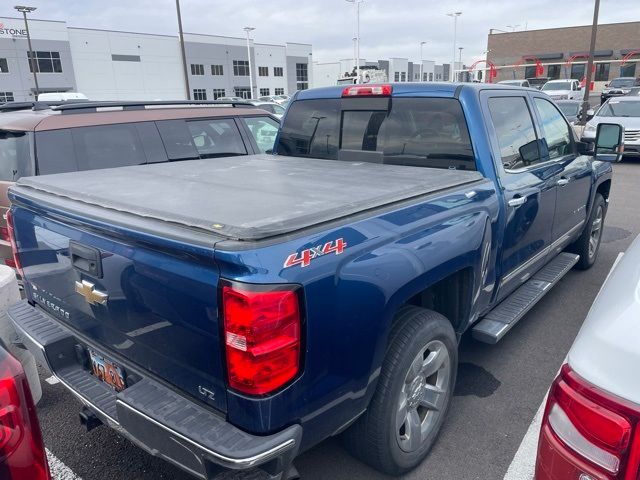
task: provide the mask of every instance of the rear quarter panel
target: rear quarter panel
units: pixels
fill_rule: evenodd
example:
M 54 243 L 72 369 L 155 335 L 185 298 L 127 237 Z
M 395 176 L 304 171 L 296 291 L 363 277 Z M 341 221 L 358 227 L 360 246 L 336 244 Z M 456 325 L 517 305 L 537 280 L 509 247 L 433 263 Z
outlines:
M 250 283 L 286 283 L 302 285 L 306 304 L 304 333 L 306 337 L 303 373 L 285 389 L 268 398 L 256 400 L 231 391 L 227 395 L 228 416 L 232 423 L 253 432 L 273 431 L 295 421 L 304 425 L 304 446 L 309 446 L 334 433 L 364 410 L 374 390 L 384 356 L 391 322 L 398 307 L 428 286 L 458 270 L 470 267 L 474 273 L 473 297 L 478 305 L 487 302 L 495 277 L 493 269 L 495 250 L 482 248 L 492 244 L 492 227 L 498 214 L 498 202 L 493 182 L 485 181 L 426 198 L 363 219 L 351 219 L 345 224 L 326 227 L 316 233 L 285 239 L 270 246 L 232 251 L 239 246 L 223 242 L 216 245 L 216 260 L 223 278 Z M 331 253 L 314 259 L 308 267 L 296 266 L 285 268 L 284 263 L 288 256 L 341 238 L 347 243 L 346 249 L 339 255 Z M 464 193 L 475 190 L 477 195 L 469 200 Z

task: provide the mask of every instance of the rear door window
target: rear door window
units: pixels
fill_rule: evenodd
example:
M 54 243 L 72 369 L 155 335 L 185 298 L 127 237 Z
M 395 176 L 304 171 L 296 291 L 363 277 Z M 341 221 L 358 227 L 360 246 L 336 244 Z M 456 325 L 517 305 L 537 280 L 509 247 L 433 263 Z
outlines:
M 247 154 L 247 151 L 236 123 L 233 119 L 209 119 L 211 120 L 193 121 L 188 121 L 187 125 L 200 158 L 207 158 Z
M 242 119 L 254 138 L 261 153 L 270 153 L 273 149 L 274 144 L 279 127 L 279 123 L 267 116 L 261 116 L 257 117 L 242 117 Z
M 532 117 L 524 97 L 517 97 L 495 97 L 488 100 L 489 109 L 499 145 L 502 162 L 506 171 L 520 169 L 532 166 L 541 161 L 536 134 Z
M 30 150 L 30 136 L 25 132 L 18 132 L 0 131 L 0 181 L 14 181 L 23 176 L 33 175 L 33 167 Z

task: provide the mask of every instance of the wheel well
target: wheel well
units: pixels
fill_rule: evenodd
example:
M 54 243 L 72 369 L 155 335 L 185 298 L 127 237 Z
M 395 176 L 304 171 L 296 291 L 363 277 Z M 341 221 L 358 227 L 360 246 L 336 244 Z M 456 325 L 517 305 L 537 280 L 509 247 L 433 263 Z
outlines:
M 452 324 L 455 331 L 459 333 L 465 326 L 470 314 L 472 282 L 472 272 L 471 268 L 465 268 L 448 276 L 427 288 L 407 301 L 406 303 L 412 305 L 435 311 L 446 317 Z
M 603 182 L 597 187 L 597 193 L 599 193 L 603 196 L 605 200 L 608 200 L 611 186 L 611 180 L 607 180 Z

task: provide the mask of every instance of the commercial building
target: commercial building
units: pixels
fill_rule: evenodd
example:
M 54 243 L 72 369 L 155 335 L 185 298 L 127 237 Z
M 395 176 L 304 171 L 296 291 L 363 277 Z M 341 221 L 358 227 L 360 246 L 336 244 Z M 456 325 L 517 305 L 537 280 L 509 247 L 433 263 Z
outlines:
M 79 91 L 93 100 L 131 100 L 186 99 L 186 90 L 179 41 L 176 35 L 149 34 L 70 27 L 65 22 L 44 20 L 29 20 L 29 26 L 36 63 L 36 70 L 40 92 Z M 250 97 L 249 62 L 246 39 L 189 33 L 184 33 L 185 48 L 190 91 L 192 99 L 209 100 L 225 96 Z M 312 86 L 312 45 L 291 42 L 281 45 L 260 44 L 250 41 L 251 62 L 253 69 L 253 97 L 289 93 Z M 26 33 L 22 19 L 0 17 L 0 102 L 15 100 L 34 100 L 35 85 L 29 60 Z
M 359 65 L 364 68 L 369 67 L 376 68 L 385 72 L 389 82 L 420 82 L 420 62 L 413 62 L 406 58 L 393 57 L 386 60 L 368 61 L 360 58 Z M 336 85 L 339 78 L 345 77 L 353 72 L 355 67 L 355 59 L 351 58 L 332 62 L 313 62 L 313 69 L 314 87 Z M 448 64 L 438 65 L 432 60 L 422 60 L 422 81 L 448 81 L 450 68 Z
M 497 80 L 530 78 L 536 76 L 536 67 L 542 67 L 541 76 L 556 79 L 567 78 L 582 79 L 585 75 L 591 36 L 591 25 L 583 26 L 509 32 L 492 31 L 488 37 L 487 60 L 495 65 L 497 73 Z M 596 91 L 612 79 L 621 76 L 636 77 L 640 76 L 640 21 L 623 23 L 598 25 L 595 58 L 594 78 Z

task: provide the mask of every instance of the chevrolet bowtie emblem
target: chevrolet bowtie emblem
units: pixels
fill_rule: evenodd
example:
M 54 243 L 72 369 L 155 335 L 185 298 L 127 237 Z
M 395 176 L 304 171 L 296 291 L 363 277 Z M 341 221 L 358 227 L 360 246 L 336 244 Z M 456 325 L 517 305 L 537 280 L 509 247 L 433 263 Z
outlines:
M 98 304 L 105 305 L 108 299 L 108 294 L 95 289 L 95 285 L 85 280 L 81 282 L 75 281 L 75 288 L 76 292 L 83 296 L 89 305 L 94 305 Z

